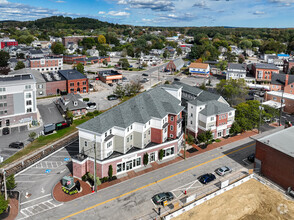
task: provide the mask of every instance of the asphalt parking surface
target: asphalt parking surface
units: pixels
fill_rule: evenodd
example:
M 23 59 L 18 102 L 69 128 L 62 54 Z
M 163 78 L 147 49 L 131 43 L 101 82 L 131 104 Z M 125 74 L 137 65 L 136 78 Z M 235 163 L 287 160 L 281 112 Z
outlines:
M 38 104 L 37 106 L 41 115 L 43 122 L 44 125 L 54 123 L 58 123 L 64 121 L 64 119 L 54 103 L 49 103 L 51 104 Z
M 51 194 L 53 188 L 57 182 L 61 180 L 62 177 L 68 175 L 72 169 L 71 156 L 78 154 L 78 141 L 75 141 L 64 148 L 60 150 L 55 152 L 45 159 L 36 163 L 32 166 L 26 170 L 17 174 L 15 178 L 17 185 L 16 190 L 20 192 L 20 204 L 19 213 L 16 219 L 29 219 L 33 216 L 57 207 L 64 204 L 54 200 Z M 30 196 L 25 196 L 28 194 Z

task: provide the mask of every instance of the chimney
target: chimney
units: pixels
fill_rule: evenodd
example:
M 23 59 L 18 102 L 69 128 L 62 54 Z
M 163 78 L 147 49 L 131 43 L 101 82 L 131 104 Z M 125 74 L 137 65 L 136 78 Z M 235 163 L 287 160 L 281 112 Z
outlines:
M 289 85 L 288 84 L 288 82 L 289 74 L 286 74 L 285 79 L 285 86 Z

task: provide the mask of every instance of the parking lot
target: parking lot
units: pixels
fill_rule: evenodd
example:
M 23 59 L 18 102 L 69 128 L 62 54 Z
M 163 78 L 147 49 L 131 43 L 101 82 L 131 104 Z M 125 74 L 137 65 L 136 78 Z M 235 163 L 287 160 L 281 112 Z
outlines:
M 41 115 L 42 119 L 44 125 L 54 123 L 58 123 L 64 121 L 64 119 L 54 103 L 49 103 L 51 104 L 38 104 L 37 106 Z
M 40 213 L 63 205 L 63 203 L 60 203 L 54 200 L 51 194 L 53 188 L 58 181 L 64 176 L 69 174 L 71 169 L 71 156 L 78 154 L 78 141 L 73 143 L 60 150 L 55 152 L 46 158 L 34 164 L 30 167 L 22 172 L 18 173 L 15 178 L 17 185 L 16 191 L 17 189 L 20 193 L 20 205 L 19 214 L 17 219 L 23 219 L 30 218 Z

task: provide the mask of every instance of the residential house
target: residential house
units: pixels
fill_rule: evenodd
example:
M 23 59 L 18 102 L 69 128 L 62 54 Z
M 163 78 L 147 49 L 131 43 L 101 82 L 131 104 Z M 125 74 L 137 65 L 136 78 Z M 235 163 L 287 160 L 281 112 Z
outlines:
M 9 59 L 8 62 L 7 62 L 10 69 L 12 72 L 14 70 L 18 62 L 19 61 L 15 58 L 13 57 Z
M 40 48 L 47 49 L 51 47 L 51 42 L 49 41 L 42 41 L 36 40 L 32 42 L 31 45 L 32 46 L 35 48 Z
M 221 70 L 218 66 L 219 62 L 217 61 L 205 61 L 203 62 L 209 64 L 210 68 L 210 73 L 214 75 L 222 75 L 222 71 Z
M 4 127 L 10 127 L 8 128 L 23 126 L 28 126 L 37 120 L 37 114 L 36 91 L 36 82 L 32 74 L 24 74 L 20 75 L 14 75 L 0 76 L 0 129 Z M 2 133 L 2 129 L 0 132 Z
M 66 82 L 67 92 L 70 93 L 76 94 L 77 93 L 88 93 L 89 89 L 88 79 L 87 76 L 86 76 L 75 69 L 72 69 L 68 70 L 59 70 L 58 73 L 63 76 L 66 80 Z
M 253 75 L 256 80 L 256 81 L 261 82 L 269 82 L 271 81 L 271 77 L 273 73 L 279 74 L 279 70 L 280 69 L 273 64 L 269 64 L 257 63 L 252 65 L 252 69 Z
M 55 103 L 61 114 L 65 116 L 67 111 L 71 111 L 73 113 L 74 117 L 84 115 L 87 113 L 87 105 L 84 101 L 83 103 L 83 98 L 78 94 L 74 94 L 70 93 L 59 98 Z
M 202 76 L 209 77 L 210 72 L 210 68 L 209 64 L 205 63 L 200 63 L 194 62 L 189 65 L 189 72 L 191 75 L 198 76 Z
M 255 165 L 255 170 L 261 173 L 265 177 L 269 179 L 279 185 L 286 190 L 290 187 L 294 190 L 294 171 L 293 173 L 294 161 L 293 145 L 294 141 L 294 127 L 290 127 L 279 131 L 256 140 Z
M 148 164 L 159 160 L 159 151 L 163 151 L 163 156 L 162 160 L 164 160 L 176 157 L 182 148 L 183 134 L 181 124 L 182 113 L 183 107 L 180 105 L 181 101 L 176 97 L 167 92 L 163 87 L 156 87 L 140 94 L 121 104 L 78 126 L 79 138 L 79 154 L 72 159 L 73 167 L 73 176 L 80 178 L 87 172 L 94 173 L 94 153 L 93 149 L 96 149 L 97 165 L 96 163 L 97 176 L 101 178 L 107 176 L 110 164 L 113 169 L 113 175 L 120 175 L 132 170 L 138 169 L 144 167 L 144 155 L 148 153 Z M 181 93 L 181 88 L 178 88 L 177 94 Z
M 229 79 L 245 79 L 247 72 L 247 68 L 246 64 L 229 63 L 228 65 L 226 77 L 227 81 Z
M 267 63 L 272 64 L 274 63 L 274 60 L 279 59 L 277 55 L 267 55 L 266 57 L 265 55 L 266 61 Z
M 146 56 L 141 56 L 139 60 L 139 64 L 141 65 L 145 63 L 145 64 L 149 66 L 153 66 L 161 63 L 161 59 L 155 56 L 152 56 L 148 55 Z
M 217 94 L 202 90 L 196 87 L 190 86 L 186 84 L 179 82 L 174 82 L 173 86 L 174 85 L 182 87 L 182 97 L 181 95 L 182 104 L 185 108 L 185 118 L 187 126 L 188 133 L 196 137 L 200 133 L 210 130 L 212 133 L 214 138 L 219 138 L 228 135 L 230 128 L 234 122 L 235 114 L 235 109 L 231 107 L 223 97 Z
M 36 59 L 44 58 L 45 56 L 45 55 L 42 50 L 38 49 L 39 50 L 33 49 L 29 50 L 28 50 L 26 54 L 26 57 L 30 59 L 33 59 L 38 58 Z
M 241 50 L 243 49 L 236 47 L 238 46 L 232 45 L 230 45 L 231 49 L 231 53 L 237 55 L 237 56 L 242 54 L 244 51 L 245 50 Z
M 63 68 L 63 58 L 61 57 L 50 57 L 46 56 L 48 57 L 34 58 L 30 58 L 29 61 L 29 65 L 32 70 L 37 70 L 43 73 L 48 72 L 56 71 L 64 69 Z
M 99 51 L 95 49 L 88 49 L 86 52 L 89 56 L 94 57 L 99 57 Z
M 108 84 L 109 83 L 116 83 L 120 81 L 118 80 L 122 80 L 122 74 L 117 71 L 113 70 L 104 70 L 102 71 L 98 71 L 98 76 L 101 81 Z
M 182 67 L 184 67 L 185 62 L 184 61 L 182 58 L 177 58 L 177 59 L 169 61 L 169 63 L 165 66 L 164 71 L 167 72 L 173 72 L 180 71 Z

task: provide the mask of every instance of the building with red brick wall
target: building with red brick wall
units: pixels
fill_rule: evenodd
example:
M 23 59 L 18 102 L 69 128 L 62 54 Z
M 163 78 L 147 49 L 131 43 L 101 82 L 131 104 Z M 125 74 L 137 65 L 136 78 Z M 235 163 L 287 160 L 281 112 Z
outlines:
M 179 99 L 168 92 L 162 87 L 157 87 L 136 96 L 121 104 L 78 126 L 79 134 L 79 155 L 72 160 L 73 164 L 73 175 L 79 177 L 83 176 L 87 172 L 93 173 L 94 157 L 94 143 L 96 148 L 97 168 L 97 176 L 103 177 L 108 175 L 109 164 L 113 166 L 113 174 L 118 175 L 139 168 L 143 166 L 143 158 L 146 153 L 149 154 L 149 163 L 159 160 L 158 153 L 162 148 L 163 152 L 163 159 L 176 157 L 181 148 L 183 137 L 181 122 L 182 113 L 183 108 Z M 175 126 L 172 131 L 167 131 L 171 126 Z M 173 136 L 168 137 L 168 132 L 172 132 Z M 172 116 L 176 120 L 170 120 Z M 179 93 L 182 88 L 178 88 Z
M 289 59 L 291 60 L 284 60 L 284 65 L 283 72 L 287 74 L 289 74 L 291 70 L 294 66 L 294 60 L 292 59 L 293 60 Z
M 41 73 L 48 72 L 56 71 L 64 69 L 63 68 L 63 58 L 61 57 L 45 57 L 41 58 L 31 58 L 29 59 L 29 63 L 30 69 L 37 70 L 41 72 Z
M 78 42 L 83 40 L 85 38 L 90 36 L 67 36 L 62 38 L 62 42 L 65 47 L 69 44 L 67 43 L 71 43 L 78 44 Z
M 257 82 L 270 82 L 272 77 L 273 72 L 274 73 L 279 74 L 279 68 L 272 64 L 257 63 L 252 65 L 252 69 L 253 75 Z
M 286 74 L 272 74 L 272 76 L 270 88 L 271 91 L 278 91 L 285 90 L 286 93 L 290 93 L 292 94 L 293 87 L 294 81 L 294 75 Z
M 0 49 L 4 49 L 6 47 L 18 46 L 18 43 L 15 39 L 3 38 L 1 39 L 0 40 Z
M 122 80 L 122 74 L 117 71 L 113 70 L 104 70 L 102 71 L 98 71 L 98 76 L 100 81 L 101 80 L 103 82 L 108 84 L 109 83 L 116 83 L 120 81 L 118 80 Z
M 49 96 L 54 95 L 58 95 L 62 93 L 67 93 L 66 80 L 63 76 L 57 73 L 52 73 L 48 72 L 50 73 L 43 73 L 42 75 L 46 82 L 46 95 Z
M 78 64 L 78 63 L 82 63 L 83 65 L 92 64 L 99 63 L 103 63 L 104 59 L 105 60 L 108 62 L 110 62 L 110 57 L 97 57 L 93 56 L 95 57 L 86 57 L 75 59 L 74 58 L 73 63 Z
M 256 142 L 255 165 L 255 169 L 261 173 L 262 175 L 286 189 L 290 187 L 294 189 L 294 152 L 293 148 L 294 138 L 294 127 L 290 127 L 259 139 Z
M 180 71 L 183 66 L 184 66 L 184 62 L 182 58 L 177 58 L 179 59 L 172 60 L 165 66 L 164 71 L 167 72 L 171 72 Z
M 77 59 L 86 58 L 86 55 L 64 55 L 63 58 L 63 62 L 66 63 L 71 64 L 75 63 L 76 58 Z
M 88 79 L 85 75 L 74 69 L 70 69 L 72 70 L 61 70 L 57 72 L 66 79 L 66 84 L 67 92 L 70 93 L 76 94 L 79 93 L 88 93 L 89 90 Z
M 294 113 L 294 93 L 293 95 L 294 90 L 293 88 L 292 93 L 287 93 L 280 91 L 271 91 L 266 93 L 265 96 L 266 103 L 263 104 L 271 103 L 270 104 L 271 106 L 277 108 L 277 109 L 281 107 L 281 101 L 283 96 L 283 111 L 288 113 L 290 114 Z

